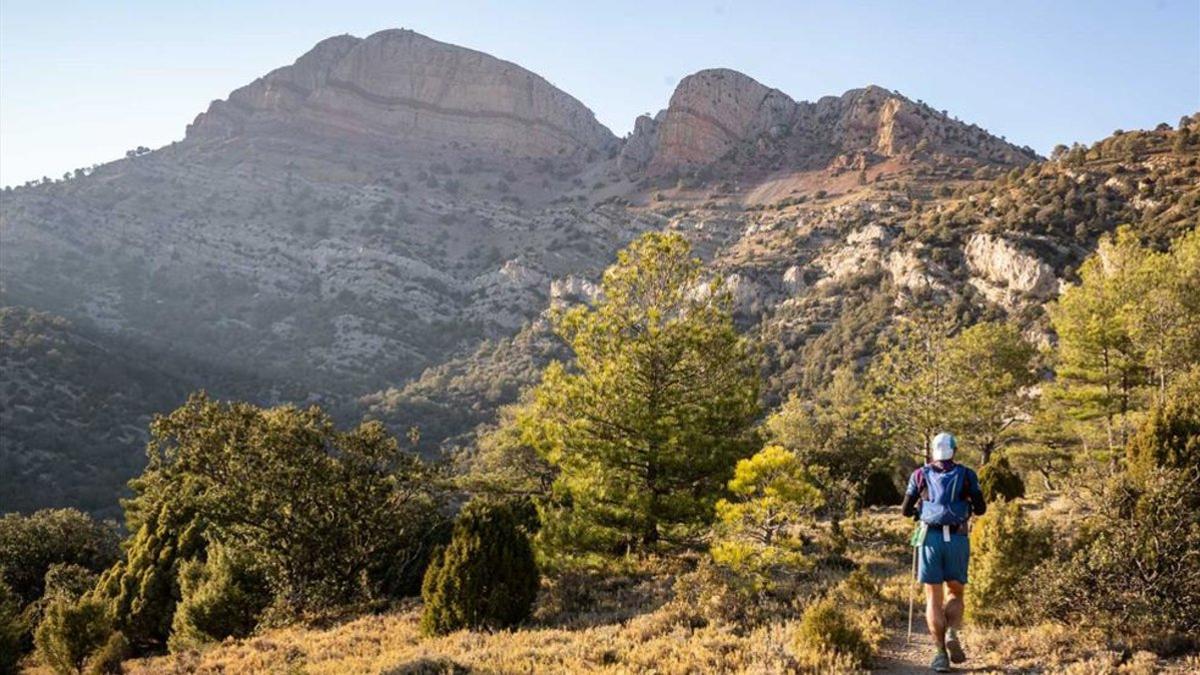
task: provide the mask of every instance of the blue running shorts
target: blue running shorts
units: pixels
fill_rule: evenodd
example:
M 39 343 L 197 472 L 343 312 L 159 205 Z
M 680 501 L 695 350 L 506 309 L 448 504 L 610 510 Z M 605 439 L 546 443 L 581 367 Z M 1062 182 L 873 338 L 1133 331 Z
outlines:
M 940 584 L 950 580 L 966 584 L 968 580 L 969 546 L 969 537 L 965 534 L 952 534 L 947 542 L 943 540 L 943 534 L 940 529 L 931 526 L 919 551 L 919 561 L 918 576 L 921 583 L 930 584 Z

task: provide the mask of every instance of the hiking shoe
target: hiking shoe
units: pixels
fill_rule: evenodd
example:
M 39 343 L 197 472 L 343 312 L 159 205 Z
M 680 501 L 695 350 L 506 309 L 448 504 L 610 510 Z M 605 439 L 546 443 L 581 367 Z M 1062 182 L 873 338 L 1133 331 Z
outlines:
M 939 650 L 933 659 L 931 666 L 932 669 L 937 672 L 951 672 L 950 660 L 947 652 L 943 650 Z
M 956 632 L 952 632 L 948 631 L 945 641 L 945 645 L 949 658 L 952 663 L 961 663 L 966 660 L 966 656 Z

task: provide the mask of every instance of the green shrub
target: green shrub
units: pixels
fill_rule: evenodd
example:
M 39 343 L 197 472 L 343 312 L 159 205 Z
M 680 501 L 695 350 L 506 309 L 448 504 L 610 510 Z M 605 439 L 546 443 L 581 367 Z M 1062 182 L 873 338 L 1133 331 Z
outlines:
M 980 486 L 986 500 L 990 502 L 996 500 L 1014 500 L 1025 496 L 1025 485 L 1019 474 L 1013 469 L 1006 456 L 1000 455 L 995 457 L 981 468 L 978 475 Z
M 1028 578 L 1036 566 L 1052 553 L 1052 530 L 1030 523 L 1018 503 L 999 501 L 992 505 L 988 512 L 972 524 L 970 536 L 971 552 L 969 572 L 970 590 L 965 599 L 967 617 L 982 624 L 993 625 L 1018 620 L 1026 599 L 1022 580 Z
M 1127 447 L 1127 455 L 1130 471 L 1137 475 L 1143 475 L 1157 467 L 1184 469 L 1191 468 L 1200 468 L 1200 367 L 1194 367 L 1191 371 L 1179 377 L 1166 394 L 1150 411 L 1148 417 L 1131 439 Z
M 46 572 L 44 583 L 45 592 L 42 600 L 48 601 L 61 596 L 73 601 L 78 599 L 94 588 L 98 578 L 96 573 L 82 566 L 69 563 L 54 563 Z
M 255 567 L 247 557 L 220 546 L 209 546 L 207 562 L 193 560 L 184 562 L 180 569 L 179 580 L 181 596 L 174 615 L 168 646 L 171 651 L 178 651 L 229 637 L 245 637 L 253 631 L 263 610 L 272 599 L 262 572 Z
M 87 675 L 111 675 L 123 672 L 122 663 L 130 654 L 130 646 L 124 635 L 118 631 L 113 631 L 103 644 L 87 658 L 83 673 Z
M 427 634 L 442 634 L 465 628 L 504 628 L 513 626 L 528 618 L 539 586 L 539 575 L 527 534 L 519 525 L 520 519 L 511 505 L 477 501 L 466 505 L 456 521 L 450 542 L 428 567 L 422 587 L 425 608 L 420 627 Z
M 1099 628 L 1110 637 L 1135 647 L 1166 653 L 1199 645 L 1196 635 L 1200 635 L 1200 508 L 1200 471 L 1157 469 L 1136 482 L 1127 476 L 1117 476 L 1106 487 L 1094 512 L 1061 560 L 1048 561 L 1036 570 L 1029 581 L 1031 609 L 1043 619 Z
M 825 598 L 810 605 L 805 611 L 800 621 L 796 636 L 796 652 L 802 662 L 813 669 L 839 662 L 849 662 L 854 669 L 867 668 L 875 650 L 861 628 L 841 609 L 833 598 Z
M 87 598 L 76 601 L 60 596 L 53 599 L 47 607 L 41 622 L 35 632 L 35 642 L 38 654 L 43 663 L 60 675 L 73 675 L 82 672 L 88 657 L 106 642 L 112 632 L 112 625 L 104 602 Z
M 7 675 L 17 672 L 17 664 L 23 651 L 23 637 L 27 631 L 26 624 L 22 616 L 19 599 L 4 581 L 0 578 L 0 675 Z
M 861 501 L 863 506 L 893 506 L 902 502 L 902 495 L 889 470 L 876 470 L 868 473 L 862 486 Z
M 12 513 L 0 517 L 0 560 L 4 561 L 3 579 L 20 599 L 23 605 L 31 603 L 43 595 L 46 573 L 55 563 L 68 563 L 78 565 L 94 572 L 100 572 L 116 562 L 119 556 L 119 538 L 115 528 L 109 523 L 102 523 L 75 509 L 47 509 L 24 515 Z

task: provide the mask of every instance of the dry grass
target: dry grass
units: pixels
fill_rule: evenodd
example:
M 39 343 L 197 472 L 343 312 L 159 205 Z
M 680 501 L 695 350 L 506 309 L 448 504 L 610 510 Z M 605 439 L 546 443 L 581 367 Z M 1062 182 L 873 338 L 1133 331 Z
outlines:
M 742 672 L 787 672 L 795 666 L 788 646 L 790 625 L 769 626 L 740 636 L 729 626 L 708 625 L 692 627 L 692 618 L 671 605 L 622 623 L 602 624 L 580 629 L 537 627 L 511 632 L 485 633 L 459 632 L 444 637 L 425 638 L 418 632 L 419 610 L 415 606 L 392 614 L 362 618 L 326 631 L 289 627 L 264 636 L 225 644 L 208 650 L 128 663 L 128 673 L 216 673 L 239 672 L 292 673 L 415 673 L 468 672 L 491 673 L 565 672 L 657 673 Z

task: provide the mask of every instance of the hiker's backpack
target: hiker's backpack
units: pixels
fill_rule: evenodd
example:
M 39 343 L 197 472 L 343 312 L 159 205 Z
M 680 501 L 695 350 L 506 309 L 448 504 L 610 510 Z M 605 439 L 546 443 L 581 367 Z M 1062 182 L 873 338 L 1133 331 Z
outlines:
M 932 526 L 958 525 L 966 521 L 970 514 L 970 505 L 964 497 L 967 479 L 966 468 L 961 465 L 956 465 L 949 471 L 936 471 L 927 465 L 921 468 L 924 480 L 925 499 L 920 512 L 921 521 Z

